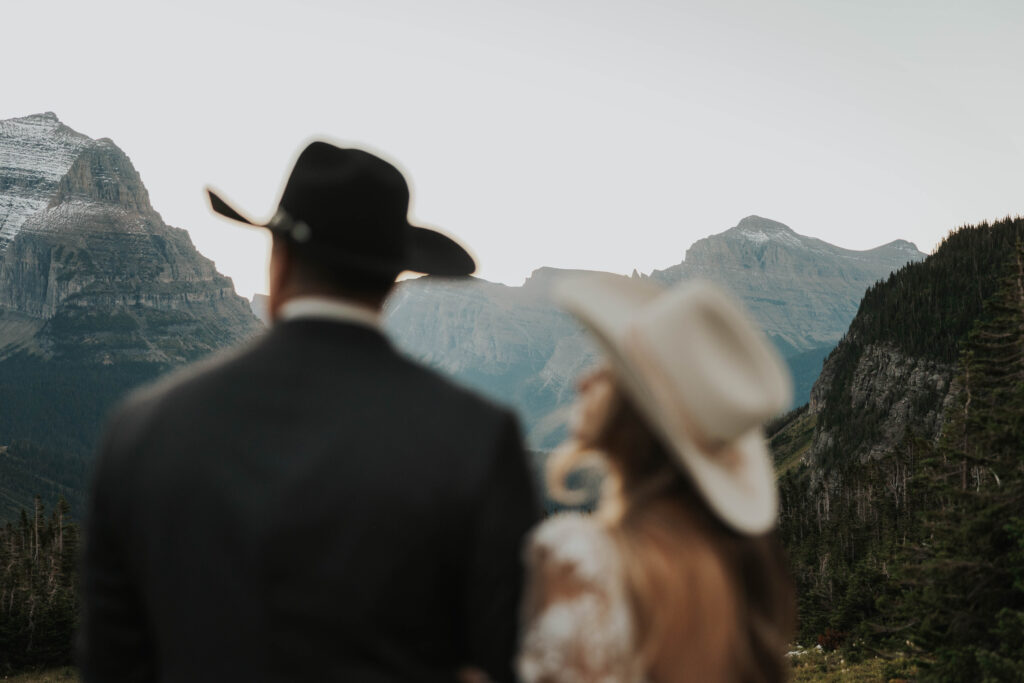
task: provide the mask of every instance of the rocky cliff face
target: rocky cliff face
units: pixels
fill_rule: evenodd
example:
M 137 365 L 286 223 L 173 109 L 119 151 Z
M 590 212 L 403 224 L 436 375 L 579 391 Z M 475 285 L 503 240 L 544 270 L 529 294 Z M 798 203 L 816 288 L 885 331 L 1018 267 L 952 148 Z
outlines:
M 217 272 L 213 263 L 197 252 L 184 230 L 166 225 L 150 203 L 148 193 L 129 158 L 109 139 L 93 140 L 68 128 L 49 113 L 0 122 L 0 406 L 0 445 L 24 438 L 59 452 L 89 454 L 108 406 L 131 388 L 172 368 L 254 335 L 262 329 L 243 298 L 236 295 L 231 280 Z
M 448 279 L 428 277 L 402 282 L 387 302 L 384 324 L 397 345 L 410 355 L 449 374 L 498 401 L 517 408 L 532 443 L 551 447 L 562 438 L 562 414 L 572 399 L 574 380 L 597 356 L 588 339 L 570 317 L 558 310 L 550 300 L 550 286 L 564 271 L 546 268 L 537 271 L 520 287 L 510 287 L 475 279 Z
M 46 356 L 70 351 L 109 363 L 124 359 L 177 364 L 254 334 L 259 328 L 244 300 L 235 294 L 231 281 L 217 272 L 212 262 L 198 254 L 184 230 L 167 226 L 152 207 L 146 189 L 127 156 L 108 139 L 92 140 L 70 130 L 49 113 L 0 123 L 0 225 L 4 226 L 0 247 L 0 357 L 19 348 Z M 4 319 L 19 332 L 3 336 Z
M 1006 262 L 1024 233 L 1022 221 L 1008 219 L 998 223 L 962 228 L 954 233 L 927 259 L 907 266 L 867 290 L 847 333 L 828 357 L 810 395 L 807 411 L 791 416 L 790 422 L 776 425 L 776 453 L 784 469 L 803 464 L 812 490 L 820 484 L 837 485 L 844 479 L 856 481 L 862 470 L 886 465 L 901 458 L 915 443 L 936 444 L 962 397 L 963 353 L 979 320 L 993 313 L 989 302 L 1010 275 Z
M 856 440 L 842 439 L 843 425 L 822 421 L 821 428 L 815 431 L 811 447 L 803 456 L 803 462 L 815 470 L 823 470 L 829 455 L 842 443 L 844 459 L 862 463 L 890 456 L 909 435 L 934 441 L 939 437 L 944 421 L 944 416 L 956 398 L 958 388 L 954 378 L 956 366 L 931 359 L 912 356 L 889 344 L 867 344 L 857 355 L 853 371 L 841 392 L 838 388 L 842 354 L 836 354 L 826 362 L 818 381 L 812 390 L 808 407 L 809 414 L 816 418 L 827 412 L 829 401 L 842 403 L 836 412 L 851 413 L 870 418 L 872 431 Z

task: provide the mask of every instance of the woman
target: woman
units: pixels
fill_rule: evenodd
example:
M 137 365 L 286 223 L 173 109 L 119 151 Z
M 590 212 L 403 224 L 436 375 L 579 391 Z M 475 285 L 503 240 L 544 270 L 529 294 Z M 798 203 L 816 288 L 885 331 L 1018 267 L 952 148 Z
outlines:
M 784 655 L 795 621 L 794 595 L 775 530 L 778 500 L 771 460 L 760 425 L 789 406 L 791 383 L 779 357 L 734 301 L 708 283 L 695 282 L 666 291 L 646 281 L 597 275 L 564 283 L 557 292 L 560 303 L 594 333 L 608 359 L 606 366 L 582 381 L 569 442 L 553 455 L 548 472 L 553 492 L 566 494 L 565 477 L 598 453 L 608 469 L 602 497 L 595 515 L 566 514 L 550 518 L 536 529 L 526 550 L 530 579 L 524 606 L 524 629 L 518 666 L 521 678 L 528 683 L 583 682 L 776 681 L 788 678 Z

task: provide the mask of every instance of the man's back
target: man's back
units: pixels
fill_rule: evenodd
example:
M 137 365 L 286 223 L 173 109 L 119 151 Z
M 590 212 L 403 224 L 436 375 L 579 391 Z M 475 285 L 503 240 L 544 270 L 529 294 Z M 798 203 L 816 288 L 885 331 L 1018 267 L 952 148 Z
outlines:
M 99 459 L 88 532 L 85 589 L 91 595 L 84 622 L 86 675 L 105 681 L 136 668 L 142 680 L 450 680 L 457 666 L 474 663 L 500 679 L 510 678 L 520 583 L 517 549 L 537 510 L 514 418 L 399 356 L 376 330 L 358 325 L 318 320 L 296 320 L 280 324 L 245 352 L 134 397 L 115 417 Z

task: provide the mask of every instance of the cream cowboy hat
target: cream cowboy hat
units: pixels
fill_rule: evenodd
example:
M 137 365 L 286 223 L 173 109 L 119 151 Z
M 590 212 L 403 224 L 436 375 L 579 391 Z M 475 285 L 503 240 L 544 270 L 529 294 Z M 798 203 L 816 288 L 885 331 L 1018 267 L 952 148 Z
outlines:
M 777 521 L 778 495 L 771 458 L 761 425 L 790 406 L 793 385 L 781 358 L 738 302 L 707 281 L 691 281 L 666 290 L 648 281 L 607 274 L 591 274 L 565 279 L 554 289 L 555 300 L 593 332 L 610 357 L 613 373 L 624 391 L 677 460 L 719 519 L 740 533 L 755 535 L 771 530 Z

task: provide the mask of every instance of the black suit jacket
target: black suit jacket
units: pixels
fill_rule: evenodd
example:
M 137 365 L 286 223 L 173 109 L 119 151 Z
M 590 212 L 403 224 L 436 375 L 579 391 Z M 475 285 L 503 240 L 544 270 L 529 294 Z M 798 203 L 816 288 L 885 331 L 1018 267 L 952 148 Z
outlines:
M 248 349 L 135 394 L 114 414 L 98 456 L 88 517 L 84 567 L 81 663 L 86 681 L 450 681 L 460 665 L 476 664 L 498 681 L 511 680 L 521 579 L 520 545 L 539 510 L 515 420 L 511 415 L 400 356 L 380 333 L 365 326 L 317 320 L 297 320 L 277 325 Z

